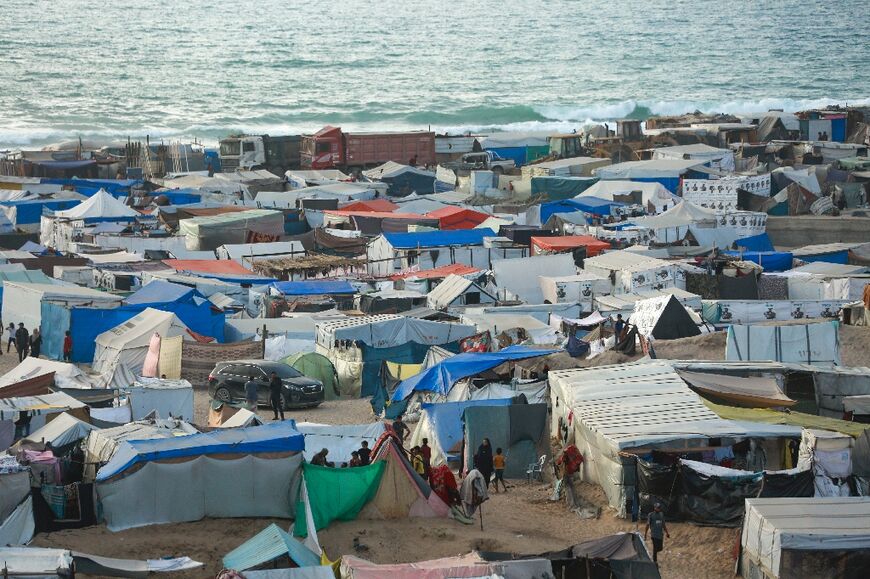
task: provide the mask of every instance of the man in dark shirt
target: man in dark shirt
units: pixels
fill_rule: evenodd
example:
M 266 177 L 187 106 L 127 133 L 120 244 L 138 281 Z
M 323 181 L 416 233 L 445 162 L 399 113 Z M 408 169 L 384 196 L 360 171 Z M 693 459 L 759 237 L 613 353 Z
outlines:
M 19 362 L 23 361 L 27 356 L 29 348 L 30 335 L 23 323 L 20 323 L 15 335 L 15 342 L 17 351 L 19 358 Z
M 656 503 L 653 512 L 649 513 L 644 535 L 645 541 L 649 532 L 651 534 L 653 546 L 653 561 L 657 563 L 657 553 L 663 550 L 663 541 L 665 536 L 670 537 L 660 503 Z
M 361 443 L 361 448 L 357 451 L 359 455 L 361 466 L 365 466 L 371 464 L 371 450 L 369 447 L 368 441 L 363 440 Z
M 280 420 L 285 420 L 283 409 L 282 396 L 283 383 L 276 373 L 272 371 L 269 384 L 270 394 L 270 403 L 274 413 L 273 420 L 278 420 L 280 414 Z
M 259 387 L 253 374 L 245 384 L 246 401 L 250 410 L 256 414 L 258 402 L 258 393 Z
M 406 435 L 410 434 L 410 430 L 408 426 L 403 422 L 403 416 L 399 415 L 392 424 L 392 428 L 394 432 L 398 438 L 401 446 L 404 446 L 404 443 Z

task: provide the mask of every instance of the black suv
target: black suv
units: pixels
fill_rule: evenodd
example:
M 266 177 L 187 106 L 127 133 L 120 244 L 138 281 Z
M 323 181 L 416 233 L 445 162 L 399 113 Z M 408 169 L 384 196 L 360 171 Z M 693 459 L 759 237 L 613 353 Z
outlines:
M 259 360 L 241 360 L 218 363 L 209 375 L 209 391 L 212 398 L 224 402 L 245 401 L 245 383 L 253 376 L 258 385 L 258 405 L 270 405 L 269 382 L 273 371 L 283 381 L 283 396 L 284 408 L 295 408 L 316 407 L 324 401 L 324 389 L 321 381 L 306 377 L 296 369 L 284 363 Z

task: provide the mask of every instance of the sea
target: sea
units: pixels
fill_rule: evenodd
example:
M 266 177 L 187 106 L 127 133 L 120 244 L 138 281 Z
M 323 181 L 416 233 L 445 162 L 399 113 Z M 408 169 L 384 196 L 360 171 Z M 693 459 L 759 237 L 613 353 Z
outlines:
M 832 104 L 870 105 L 870 11 L 865 0 L 810 1 L 634 0 L 344 0 L 322 1 L 273 0 L 3 0 L 0 9 L 0 148 L 35 148 L 66 139 L 121 140 L 150 136 L 152 140 L 196 140 L 209 144 L 232 132 L 290 134 L 315 131 L 328 123 L 350 130 L 431 129 L 441 132 L 562 131 L 578 129 L 590 122 L 690 112 L 754 113 L 774 109 L 792 111 Z

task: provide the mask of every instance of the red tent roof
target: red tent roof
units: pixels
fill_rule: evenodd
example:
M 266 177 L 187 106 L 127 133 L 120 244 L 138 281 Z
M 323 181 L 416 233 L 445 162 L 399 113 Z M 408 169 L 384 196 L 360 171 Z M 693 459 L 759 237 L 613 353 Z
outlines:
M 448 206 L 428 213 L 428 217 L 439 219 L 441 230 L 472 229 L 483 222 L 491 216 L 484 213 L 465 208 L 452 206 Z
M 339 210 L 344 211 L 382 212 L 393 212 L 400 206 L 386 199 L 374 199 L 372 200 L 367 200 L 351 202 L 340 207 Z
M 427 218 L 423 215 L 407 213 L 395 213 L 379 211 L 359 211 L 338 209 L 340 210 L 325 210 L 324 213 L 337 216 L 352 217 L 356 216 L 360 217 L 379 218 L 385 219 L 388 218 L 408 220 L 418 220 Z
M 463 264 L 451 264 L 436 268 L 412 272 L 407 272 L 395 274 L 390 277 L 394 280 L 413 277 L 421 279 L 432 279 L 445 278 L 451 274 L 463 276 L 481 271 L 477 268 Z
M 603 250 L 610 249 L 611 245 L 592 236 L 582 235 L 576 236 L 542 237 L 531 237 L 531 245 L 541 250 L 556 252 L 563 252 L 572 250 L 579 247 L 587 247 L 587 257 L 591 257 L 600 254 Z
M 250 275 L 254 272 L 245 268 L 240 264 L 232 260 L 190 260 L 168 259 L 162 261 L 169 267 L 178 271 L 183 271 L 207 273 L 218 274 L 233 274 Z

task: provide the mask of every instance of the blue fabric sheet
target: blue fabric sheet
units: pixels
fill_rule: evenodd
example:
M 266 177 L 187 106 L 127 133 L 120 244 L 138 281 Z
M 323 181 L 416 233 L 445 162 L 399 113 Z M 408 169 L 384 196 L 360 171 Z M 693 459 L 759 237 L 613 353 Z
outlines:
M 775 251 L 774 247 L 766 232 L 761 234 L 736 240 L 735 243 L 737 248 L 742 251 L 761 252 L 771 252 Z
M 304 450 L 304 437 L 296 428 L 295 420 L 288 420 L 252 427 L 214 430 L 210 432 L 163 439 L 128 441 L 122 443 L 113 457 L 97 474 L 96 481 L 103 481 L 137 464 L 158 460 L 217 454 L 245 454 L 275 452 L 300 452 Z
M 272 287 L 283 295 L 293 296 L 314 295 L 355 294 L 356 290 L 349 282 L 340 280 L 316 280 L 312 281 L 285 281 L 272 283 Z
M 479 229 L 435 231 L 415 233 L 383 233 L 386 240 L 396 249 L 411 249 L 429 247 L 464 246 L 469 245 L 483 245 L 483 237 L 495 237 L 496 233 L 492 229 L 486 228 Z
M 755 252 L 751 251 L 747 252 L 726 251 L 724 254 L 735 257 L 740 257 L 741 259 L 755 263 L 761 266 L 765 271 L 770 272 L 786 271 L 792 268 L 793 253 L 787 252 Z
M 849 251 L 844 249 L 843 251 L 806 255 L 800 255 L 797 259 L 810 263 L 811 262 L 822 262 L 845 265 L 849 263 L 848 257 Z
M 446 395 L 457 381 L 477 374 L 493 368 L 505 362 L 547 355 L 556 352 L 557 350 L 534 349 L 521 346 L 511 346 L 498 352 L 480 353 L 464 353 L 448 358 L 437 364 L 408 379 L 401 382 L 392 396 L 392 401 L 399 401 L 405 399 L 415 391 L 428 391 Z
M 189 301 L 194 294 L 198 294 L 195 289 L 182 285 L 160 280 L 153 280 L 131 295 L 126 298 L 125 302 L 130 305 L 145 304 L 176 302 L 184 300 Z

